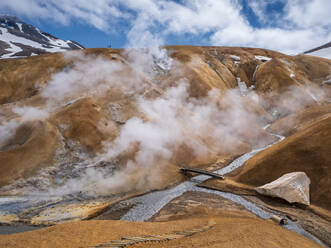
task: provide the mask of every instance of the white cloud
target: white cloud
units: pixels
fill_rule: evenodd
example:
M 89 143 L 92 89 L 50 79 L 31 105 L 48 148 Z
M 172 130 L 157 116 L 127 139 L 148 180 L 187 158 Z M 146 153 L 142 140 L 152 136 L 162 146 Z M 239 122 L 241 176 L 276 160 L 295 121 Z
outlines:
M 265 0 L 260 1 L 258 0 L 252 0 L 248 2 L 248 5 L 254 13 L 258 18 L 260 22 L 264 23 L 268 21 L 268 18 L 266 18 L 265 11 L 266 11 L 267 3 Z
M 285 8 L 287 13 L 286 19 L 291 22 L 292 22 L 298 26 L 304 28 L 310 28 L 323 27 L 327 28 L 330 33 L 331 20 L 330 15 L 331 5 L 331 1 L 327 0 L 291 0 L 293 1 L 288 1 Z
M 276 28 L 255 29 L 249 26 L 233 26 L 221 30 L 212 35 L 211 40 L 214 45 L 218 45 L 231 44 L 235 46 L 248 46 L 253 47 L 266 48 L 291 54 L 294 54 L 298 52 L 302 52 L 311 48 L 321 45 L 330 39 L 330 33 L 327 37 L 322 30 L 301 29 L 295 30 L 291 30 Z
M 286 0 L 250 0 L 246 2 L 248 6 L 253 12 L 258 19 L 258 22 L 263 25 L 277 25 L 281 18 L 281 16 L 285 14 L 280 10 L 281 6 L 286 4 Z
M 61 0 L 12 0 L 0 3 L 0 9 L 8 9 L 22 15 L 43 19 L 52 19 L 63 24 L 68 23 L 72 20 L 77 20 L 85 22 L 105 32 L 116 31 L 116 27 L 122 31 L 123 27 L 120 23 L 126 23 L 128 41 L 126 46 L 154 46 L 166 42 L 169 35 L 176 35 L 182 37 L 183 33 L 196 36 L 197 40 L 207 39 L 212 45 L 243 46 L 262 47 L 290 53 L 301 52 L 330 41 L 331 37 L 331 20 L 328 13 L 331 7 L 331 0 L 295 0 L 291 1 L 277 0 L 259 0 L 247 1 L 248 5 L 259 19 L 259 22 L 265 26 L 261 28 L 252 27 L 247 18 L 242 12 L 244 0 L 207 0 L 203 1 L 193 0 L 183 0 L 179 2 L 163 0 L 100 0 L 96 1 L 84 0 L 73 0 L 69 1 Z M 269 5 L 281 1 L 284 5 L 283 12 L 278 13 L 267 11 Z
M 70 15 L 67 15 L 50 4 L 44 1 L 40 0 L 12 0 L 8 1 L 0 1 L 0 9 L 14 11 L 17 15 L 21 16 L 25 16 L 30 18 L 34 18 L 38 17 L 40 19 L 52 19 L 62 24 L 66 24 L 69 23 Z

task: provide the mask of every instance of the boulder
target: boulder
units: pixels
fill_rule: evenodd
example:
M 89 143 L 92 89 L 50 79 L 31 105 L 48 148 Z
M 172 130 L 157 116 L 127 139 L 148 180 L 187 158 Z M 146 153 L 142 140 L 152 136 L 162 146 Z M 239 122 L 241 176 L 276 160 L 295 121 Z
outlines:
M 278 197 L 283 199 L 290 203 L 300 203 L 306 205 L 310 205 L 309 189 L 310 181 L 307 175 L 303 172 L 295 172 L 291 173 L 285 174 L 276 180 L 272 182 L 256 188 L 254 189 L 260 194 L 274 197 Z

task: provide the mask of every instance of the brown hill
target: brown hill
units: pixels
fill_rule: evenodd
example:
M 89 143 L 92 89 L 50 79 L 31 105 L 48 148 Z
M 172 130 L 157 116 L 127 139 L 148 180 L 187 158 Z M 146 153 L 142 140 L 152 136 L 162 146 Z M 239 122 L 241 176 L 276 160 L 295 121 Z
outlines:
M 323 118 L 323 116 L 331 113 L 331 104 L 327 104 L 323 105 L 317 105 L 292 114 L 285 117 L 274 122 L 267 130 L 284 136 L 288 136 L 293 134 L 300 130 L 304 129 L 307 125 L 311 124 L 320 118 Z
M 277 179 L 284 174 L 289 172 L 302 171 L 307 174 L 311 181 L 310 189 L 311 203 L 320 207 L 330 210 L 331 192 L 330 168 L 331 160 L 330 152 L 331 142 L 331 134 L 330 130 L 331 122 L 331 114 L 326 114 L 313 123 L 277 144 L 261 152 L 247 161 L 243 168 L 235 178 L 236 181 L 255 186 L 259 186 Z
M 165 48 L 169 55 L 164 58 L 158 54 L 150 54 L 145 51 L 128 51 L 112 49 L 87 49 L 80 52 L 70 52 L 63 54 L 50 54 L 20 59 L 0 60 L 0 130 L 13 135 L 0 135 L 0 147 L 0 185 L 4 186 L 37 174 L 52 178 L 60 173 L 45 174 L 38 170 L 48 167 L 57 170 L 79 166 L 80 175 L 68 175 L 68 178 L 84 178 L 78 181 L 88 188 L 90 174 L 86 172 L 87 165 L 98 170 L 108 166 L 120 171 L 130 168 L 132 187 L 122 187 L 126 192 L 138 185 L 150 189 L 161 187 L 162 177 L 166 178 L 167 186 L 182 179 L 181 175 L 174 169 L 180 166 L 205 167 L 215 163 L 222 166 L 235 157 L 252 149 L 272 142 L 275 138 L 263 129 L 266 124 L 280 117 L 326 100 L 324 81 L 331 72 L 331 64 L 329 60 L 302 55 L 293 57 L 268 50 L 248 48 L 171 46 Z M 47 116 L 39 117 L 34 115 L 28 117 L 29 124 L 24 116 L 24 107 L 37 108 L 47 112 Z M 17 119 L 16 128 L 6 128 L 13 119 Z M 167 69 L 170 59 L 173 65 Z
M 17 129 L 14 137 L 13 137 L 1 148 L 0 155 L 1 166 L 0 167 L 0 185 L 5 185 L 16 179 L 22 178 L 27 178 L 34 175 L 38 169 L 48 166 L 53 163 L 53 159 L 55 154 L 55 148 L 59 142 L 59 132 L 55 127 L 47 123 L 40 121 L 36 121 L 34 122 L 29 122 L 22 125 Z

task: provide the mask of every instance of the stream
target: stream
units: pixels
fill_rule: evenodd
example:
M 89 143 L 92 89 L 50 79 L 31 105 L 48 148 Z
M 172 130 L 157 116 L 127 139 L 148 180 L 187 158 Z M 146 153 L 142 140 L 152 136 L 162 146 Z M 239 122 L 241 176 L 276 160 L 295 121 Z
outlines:
M 263 219 L 270 219 L 274 214 L 261 209 L 254 204 L 250 202 L 238 195 L 230 193 L 198 187 L 197 185 L 211 178 L 210 176 L 202 175 L 192 177 L 190 181 L 186 181 L 176 186 L 176 187 L 164 190 L 152 192 L 138 197 L 132 198 L 123 202 L 124 204 L 133 205 L 134 207 L 129 210 L 120 220 L 141 221 L 147 221 L 160 211 L 162 208 L 175 198 L 180 196 L 184 193 L 190 191 L 197 191 L 215 194 L 229 200 L 241 205 L 254 214 Z M 241 156 L 236 159 L 227 166 L 213 172 L 221 175 L 225 175 L 240 167 L 249 159 L 261 151 L 268 148 L 286 138 L 280 135 L 271 134 L 279 139 L 275 142 L 262 148 L 252 150 L 252 151 Z M 278 216 L 287 220 L 288 224 L 282 226 L 301 235 L 309 239 L 322 246 L 325 246 L 320 240 L 305 230 L 297 223 L 292 221 L 284 216 Z M 264 128 L 268 128 L 269 125 Z
M 160 211 L 162 208 L 175 198 L 180 196 L 184 193 L 190 191 L 194 191 L 210 193 L 217 195 L 241 205 L 254 214 L 263 219 L 270 219 L 274 214 L 261 209 L 251 202 L 238 195 L 226 192 L 198 187 L 197 185 L 211 178 L 210 176 L 203 175 L 199 175 L 172 188 L 158 191 L 151 192 L 141 196 L 131 198 L 127 200 L 121 201 L 121 203 L 134 206 L 127 213 L 122 216 L 121 220 L 140 221 L 147 221 Z M 12 197 L 0 197 L 0 211 L 7 211 L 15 214 L 25 210 L 26 209 L 32 209 L 44 207 L 51 207 L 64 199 L 57 197 L 45 196 L 45 198 L 24 196 L 18 198 L 14 196 Z M 225 175 L 240 167 L 249 159 L 261 151 L 266 149 L 283 140 L 286 137 L 274 134 L 270 134 L 279 139 L 277 141 L 264 147 L 253 150 L 237 158 L 224 168 L 214 171 L 215 174 Z M 292 221 L 286 217 L 280 216 L 282 218 L 287 220 L 288 224 L 283 226 L 323 246 L 323 243 L 317 238 L 305 230 L 297 223 Z M 7 234 L 28 231 L 35 229 L 42 228 L 37 226 L 33 227 L 25 224 L 21 224 L 16 226 L 0 225 L 0 234 Z M 268 125 L 263 128 L 266 129 L 270 126 Z

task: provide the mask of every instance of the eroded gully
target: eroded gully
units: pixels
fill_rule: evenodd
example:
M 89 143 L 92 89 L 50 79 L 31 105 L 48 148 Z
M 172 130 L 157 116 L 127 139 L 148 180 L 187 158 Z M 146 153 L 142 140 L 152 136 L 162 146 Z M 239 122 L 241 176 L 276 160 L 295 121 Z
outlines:
M 122 202 L 125 204 L 134 205 L 126 214 L 122 216 L 121 220 L 142 221 L 147 221 L 160 211 L 162 208 L 175 198 L 180 196 L 184 193 L 190 191 L 194 191 L 210 193 L 217 195 L 232 201 L 241 205 L 254 214 L 263 219 L 270 219 L 275 214 L 260 208 L 253 203 L 248 201 L 242 197 L 238 195 L 226 192 L 198 187 L 197 185 L 211 178 L 210 176 L 201 175 L 191 178 L 189 182 L 188 180 L 172 188 L 164 190 L 151 192 L 141 196 L 130 199 Z M 262 148 L 256 149 L 239 157 L 227 166 L 214 172 L 221 175 L 225 175 L 240 167 L 249 159 L 261 151 L 266 149 L 283 140 L 286 137 L 274 134 L 271 134 L 279 139 L 275 142 Z M 323 243 L 317 238 L 305 230 L 297 223 L 292 221 L 284 216 L 278 216 L 287 220 L 288 224 L 283 226 L 284 227 L 301 235 L 323 246 Z
M 180 196 L 184 193 L 190 191 L 194 191 L 210 193 L 217 195 L 232 201 L 241 205 L 254 214 L 263 219 L 270 219 L 274 214 L 260 208 L 253 203 L 248 201 L 242 197 L 238 195 L 226 192 L 198 187 L 197 185 L 211 178 L 210 176 L 200 175 L 169 189 L 151 192 L 144 195 L 132 198 L 121 202 L 126 205 L 131 205 L 133 206 L 126 214 L 122 216 L 121 220 L 142 221 L 147 221 L 160 211 L 162 208 L 175 198 Z M 19 212 L 19 210 L 36 207 L 40 207 L 40 205 L 50 205 L 55 204 L 62 199 L 56 197 L 51 200 L 48 195 L 47 199 L 38 198 L 37 200 L 33 198 L 31 202 L 31 197 L 20 198 L 20 204 L 17 204 L 17 201 L 13 201 L 12 197 L 2 198 L 3 203 L 0 210 L 10 210 L 15 212 Z M 283 140 L 286 137 L 274 134 L 270 134 L 278 138 L 276 142 L 261 148 L 253 150 L 239 157 L 227 166 L 214 172 L 221 175 L 225 175 L 240 167 L 249 159 L 261 151 L 266 149 Z M 284 227 L 301 235 L 323 246 L 323 243 L 317 238 L 305 230 L 297 223 L 283 216 L 279 217 L 287 219 L 288 223 Z M 8 226 L 0 226 L 0 234 L 6 234 L 32 230 L 35 228 L 42 228 L 40 227 L 32 227 L 23 225 L 14 227 Z M 5 204 L 7 200 L 9 204 Z

